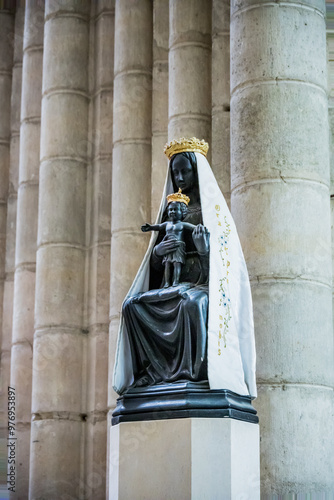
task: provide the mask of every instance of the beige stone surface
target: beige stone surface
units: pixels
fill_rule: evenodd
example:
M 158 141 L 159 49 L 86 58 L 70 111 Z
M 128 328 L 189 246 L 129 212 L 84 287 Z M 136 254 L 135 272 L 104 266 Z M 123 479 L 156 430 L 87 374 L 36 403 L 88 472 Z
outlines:
M 152 24 L 153 20 L 152 7 L 152 2 L 147 0 L 143 0 L 139 3 L 135 0 L 116 0 L 115 23 L 115 76 L 122 71 L 132 70 L 146 71 L 150 74 L 152 70 Z M 131 41 L 128 37 L 131 32 Z
M 89 284 L 91 292 L 88 307 L 87 315 L 90 325 L 100 324 L 108 325 L 109 313 L 109 302 L 110 268 L 110 243 L 106 243 L 105 245 L 97 245 L 92 247 L 90 251 L 90 257 L 91 261 L 90 270 L 90 282 Z
M 15 196 L 17 193 L 18 187 L 19 167 L 18 169 L 19 163 L 20 137 L 20 135 L 15 133 L 11 138 L 10 151 L 10 160 L 9 183 L 9 194 Z
M 218 0 L 213 0 L 212 3 L 212 109 L 212 138 L 210 146 L 211 156 L 212 160 L 211 165 L 217 181 L 221 189 L 228 204 L 230 204 L 230 2 L 226 0 L 222 1 Z
M 114 73 L 113 58 L 111 55 L 113 53 L 114 43 L 114 27 L 115 5 L 115 0 L 108 0 L 104 3 L 107 5 L 102 6 L 100 1 L 98 2 L 97 13 L 99 16 L 96 21 L 95 30 L 95 37 L 96 42 L 95 47 L 95 59 L 96 63 L 95 72 L 95 84 L 97 89 L 109 86 L 113 87 L 113 77 Z
M 258 425 L 230 419 L 213 419 L 193 418 L 135 422 L 126 422 L 110 428 L 109 458 L 110 462 L 110 485 L 109 498 L 114 500 L 158 498 L 162 500 L 179 500 L 183 499 L 210 500 L 217 498 L 224 500 L 243 498 L 250 500 L 260 499 L 259 482 L 259 430 Z M 221 446 L 216 446 L 218 440 Z
M 89 356 L 87 367 L 88 372 L 87 375 L 88 379 L 87 390 L 87 412 L 92 412 L 92 418 L 94 421 L 94 412 L 106 412 L 107 406 L 108 361 L 108 324 L 92 326 L 90 329 L 90 338 L 87 340 Z
M 83 480 L 85 485 L 85 491 L 88 498 L 105 500 L 106 496 L 106 466 L 107 444 L 107 421 L 105 416 L 103 420 L 94 421 L 94 415 L 88 421 L 86 425 L 86 462 L 85 475 Z
M 244 186 L 242 189 L 233 191 L 232 198 L 233 215 L 239 232 L 251 279 L 262 277 L 274 278 L 278 277 L 295 279 L 300 278 L 307 280 L 311 279 L 329 285 L 331 280 L 329 270 L 331 265 L 330 234 L 330 221 L 328 187 L 317 183 L 281 179 L 273 182 L 269 180 Z
M 35 325 L 38 329 L 47 326 L 65 325 L 77 328 L 82 328 L 83 310 L 84 282 L 84 276 L 83 272 L 85 259 L 85 252 L 83 249 L 62 245 L 60 246 L 50 246 L 39 248 L 37 255 L 36 288 L 35 317 Z
M 27 1 L 25 7 L 25 21 L 24 30 L 23 51 L 24 49 L 27 53 L 30 48 L 38 49 L 36 48 L 43 49 L 44 27 L 44 4 L 40 4 L 36 2 L 31 1 Z M 39 86 L 40 88 L 40 81 Z
M 120 144 L 115 144 L 113 155 L 112 205 L 112 233 L 116 235 L 120 231 L 139 231 L 142 224 L 150 219 L 150 191 L 151 193 L 150 178 L 151 144 L 145 141 L 145 143 L 139 142 Z M 129 187 L 131 194 L 126 201 L 126 211 L 124 208 L 123 182 L 131 183 L 131 187 Z M 142 236 L 145 241 L 145 235 Z
M 328 152 L 328 135 L 323 131 L 328 129 L 327 104 L 326 96 L 322 89 L 309 85 L 304 85 L 297 82 L 280 82 L 272 81 L 264 85 L 256 85 L 239 90 L 233 95 L 231 104 L 235 118 L 232 122 L 231 133 L 233 137 L 238 138 L 238 142 L 231 151 L 234 163 L 232 184 L 233 188 L 246 182 L 251 182 L 264 178 L 294 178 L 307 179 L 329 184 Z M 252 135 L 245 134 L 244 129 L 252 130 Z
M 328 124 L 326 90 L 326 66 L 325 25 L 319 2 L 284 3 L 270 4 L 266 2 L 232 2 L 231 39 L 231 114 L 232 210 L 246 258 L 252 286 L 257 354 L 257 373 L 259 385 L 259 397 L 256 403 L 261 424 L 261 447 L 262 495 L 305 493 L 333 490 L 332 419 L 333 356 L 330 221 Z
M 18 192 L 17 215 L 17 224 L 16 245 L 15 260 L 16 266 L 29 263 L 35 264 L 36 259 L 37 239 L 38 211 L 38 195 L 39 189 L 37 183 L 30 184 L 20 183 Z
M 92 213 L 90 230 L 91 234 L 91 241 L 92 245 L 99 243 L 103 244 L 110 243 L 111 219 L 111 170 L 112 156 L 108 154 L 106 158 L 97 157 L 93 162 L 92 189 L 94 194 L 92 197 Z
M 51 411 L 60 412 L 83 413 L 83 383 L 85 379 L 84 372 L 84 351 L 86 339 L 83 336 L 80 331 L 63 327 L 59 327 L 56 329 L 46 329 L 39 331 L 35 334 L 34 345 L 34 351 L 32 405 L 32 413 L 46 413 Z
M 57 0 L 50 0 L 46 2 L 45 16 L 53 17 L 59 15 L 66 17 L 66 15 L 71 15 L 80 18 L 80 17 L 87 18 L 89 14 L 90 10 L 90 0 L 83 0 L 79 2 L 76 0 L 67 0 L 64 2 Z
M 6 235 L 6 241 L 5 264 L 5 268 L 7 275 L 5 280 L 13 280 L 13 275 L 15 264 L 15 249 L 16 227 L 17 203 L 17 194 L 13 192 L 8 195 L 7 204 L 7 212 Z M 16 165 L 16 170 L 18 170 L 18 165 Z
M 48 56 L 44 58 L 43 65 L 43 90 L 60 89 L 71 89 L 80 90 L 86 93 L 86 84 L 88 77 L 88 66 L 87 62 L 88 44 L 88 23 L 76 17 L 69 17 L 62 16 L 49 19 L 45 27 L 44 48 L 45 52 Z
M 110 290 L 111 290 L 110 305 L 110 315 L 112 316 L 120 312 L 121 305 L 138 271 L 141 261 L 145 254 L 149 241 L 147 235 L 143 235 L 140 231 L 126 231 L 113 234 L 112 238 L 111 251 L 112 258 Z M 128 249 L 124 254 L 124 248 Z M 117 294 L 113 291 L 117 290 Z
M 50 500 L 58 500 L 62 498 L 80 498 L 81 493 L 84 486 L 83 481 L 80 476 L 80 471 L 82 459 L 80 444 L 83 434 L 83 423 L 80 421 L 75 421 L 68 419 L 46 419 L 32 421 L 31 436 L 30 472 L 29 497 L 35 499 L 44 497 Z M 38 481 L 32 480 L 38 476 Z M 49 450 L 54 450 L 51 454 Z M 61 460 L 56 459 L 61 456 Z
M 332 357 L 332 323 L 327 311 L 331 309 L 331 296 L 329 287 L 316 282 L 308 282 L 298 279 L 261 280 L 252 282 L 252 291 L 254 303 L 254 318 L 256 326 L 257 366 L 257 379 L 260 384 L 264 381 L 277 384 L 292 383 L 316 384 L 320 386 L 333 386 L 334 379 Z M 272 325 L 268 334 L 268 325 Z
M 168 163 L 167 157 L 163 153 L 164 146 L 168 140 L 168 54 L 169 32 L 169 2 L 162 0 L 155 0 L 153 6 L 153 62 L 152 85 L 152 160 L 151 183 L 151 221 L 155 222 L 159 208 L 165 180 L 166 170 Z
M 31 399 L 32 377 L 32 368 L 33 348 L 31 340 L 28 338 L 26 342 L 22 341 L 18 344 L 13 343 L 11 353 L 11 386 L 15 388 L 15 420 L 17 425 L 25 423 L 30 425 L 31 415 Z M 20 441 L 17 446 L 20 447 Z
M 111 173 L 111 159 L 104 156 L 112 153 L 113 112 L 113 87 L 102 87 L 96 91 L 94 102 L 94 120 L 92 133 L 93 135 L 91 149 L 96 160 L 101 158 L 101 161 L 108 161 L 108 168 L 105 164 L 105 169 Z
M 28 498 L 29 484 L 29 472 L 30 450 L 30 422 L 29 424 L 21 425 L 17 426 L 16 432 L 17 442 L 18 443 L 15 449 L 16 457 L 16 461 L 15 465 L 16 469 L 16 480 L 15 493 L 10 493 L 9 499 L 14 500 L 24 500 Z
M 261 424 L 261 462 L 262 478 L 261 495 L 287 494 L 293 491 L 304 495 L 322 492 L 332 492 L 334 487 L 333 435 L 333 389 L 314 385 L 270 385 L 258 386 L 259 395 L 254 405 L 257 409 Z M 273 437 L 279 435 L 279 440 Z
M 205 139 L 210 143 L 211 139 L 211 2 L 200 0 L 193 1 L 189 0 L 182 2 L 170 2 L 169 68 L 169 117 L 168 136 L 170 140 L 184 136 L 194 136 Z
M 78 161 L 55 159 L 42 162 L 40 168 L 40 192 L 39 203 L 44 207 L 40 214 L 38 222 L 39 226 L 38 231 L 38 245 L 40 246 L 49 242 L 62 244 L 66 243 L 74 245 L 85 245 L 85 239 L 86 195 L 86 182 L 87 178 L 86 169 L 86 164 Z M 72 185 L 72 189 L 67 188 Z
M 320 86 L 323 90 L 327 88 L 327 76 L 324 65 L 324 58 L 320 56 L 325 48 L 326 44 L 326 37 L 323 16 L 309 7 L 308 2 L 302 1 L 297 8 L 293 3 L 272 3 L 264 2 L 257 8 L 235 11 L 231 26 L 231 57 L 233 61 L 231 71 L 231 90 L 240 85 L 245 86 L 248 81 L 251 85 L 254 80 L 295 80 L 308 82 Z M 257 26 L 265 25 L 266 29 L 261 31 L 260 37 Z M 316 2 L 322 7 L 324 3 L 320 1 Z M 247 0 L 244 5 L 251 4 Z M 290 50 L 293 45 L 294 50 Z
M 12 66 L 13 60 L 13 44 L 9 44 L 8 41 L 13 39 L 14 29 L 14 17 L 12 13 L 8 10 L 2 9 L 0 15 L 0 70 L 11 73 Z
M 41 160 L 47 159 L 58 156 L 79 158 L 85 161 L 87 153 L 87 138 L 88 116 L 87 110 L 88 104 L 87 97 L 80 93 L 76 94 L 63 92 L 44 96 L 42 104 L 42 123 L 44 124 L 41 130 Z
M 11 101 L 10 100 L 11 108 L 11 131 L 12 135 L 11 140 L 13 139 L 13 134 L 19 132 L 20 128 L 21 101 L 22 74 L 22 60 L 15 60 L 17 57 L 14 53 L 14 63 L 12 73 L 12 78 Z M 22 34 L 19 33 L 15 36 L 19 39 Z M 21 39 L 21 45 L 22 43 L 22 37 Z M 22 13 L 19 14 L 22 15 Z M 21 50 L 22 53 L 22 47 Z
M 83 456 L 86 391 L 87 329 L 84 320 L 85 299 L 87 295 L 86 266 L 88 262 L 86 248 L 86 197 L 89 105 L 88 96 L 88 48 L 89 36 L 88 23 L 89 1 L 63 3 L 47 1 L 46 8 L 42 111 L 41 116 L 41 166 L 37 260 L 36 265 L 35 327 L 33 371 L 32 408 L 33 415 L 30 468 L 30 498 L 44 497 L 57 500 L 64 495 L 80 498 L 83 492 L 84 462 Z M 53 450 L 52 461 L 47 459 L 49 449 Z M 67 450 L 64 458 L 64 442 Z
M 22 267 L 16 270 L 14 280 L 14 290 L 13 323 L 13 329 L 12 334 L 13 342 L 24 342 L 29 341 L 32 345 L 34 330 L 34 316 L 35 294 L 35 271 L 34 266 L 30 268 Z
M 13 294 L 14 286 L 12 280 L 7 279 L 4 283 L 3 294 L 3 305 L 2 328 L 2 350 L 10 351 L 11 345 L 12 331 L 12 327 L 13 305 L 12 303 L 13 299 Z
M 37 47 L 29 44 L 29 48 L 34 50 L 26 49 L 24 53 L 23 66 L 22 72 L 23 72 L 22 98 L 21 115 L 21 119 L 23 120 L 27 118 L 36 118 L 40 119 L 41 109 L 42 87 L 42 76 L 43 54 L 43 45 L 37 45 Z M 28 16 L 27 18 L 27 24 L 31 22 Z M 28 8 L 26 16 L 30 11 Z M 43 33 L 43 24 L 41 28 Z
M 35 121 L 27 123 L 28 122 L 22 122 L 20 132 L 20 171 L 19 173 L 20 183 L 28 182 L 38 184 L 39 176 L 39 163 L 40 141 L 40 114 Z
M 7 209 L 9 178 L 9 168 L 10 164 L 9 159 L 11 123 L 10 121 L 11 105 L 11 96 L 13 53 L 13 43 L 11 43 L 14 37 L 14 17 L 10 11 L 3 9 L 0 12 L 0 123 L 0 337 L 1 359 L 1 384 L 0 388 L 1 404 L 0 412 L 7 411 L 6 404 L 6 398 L 7 388 L 9 384 L 10 362 L 9 342 L 10 332 L 6 328 L 3 332 L 3 310 L 5 294 L 6 264 L 6 243 L 7 221 Z M 6 424 L 3 418 L 1 418 L 1 434 Z

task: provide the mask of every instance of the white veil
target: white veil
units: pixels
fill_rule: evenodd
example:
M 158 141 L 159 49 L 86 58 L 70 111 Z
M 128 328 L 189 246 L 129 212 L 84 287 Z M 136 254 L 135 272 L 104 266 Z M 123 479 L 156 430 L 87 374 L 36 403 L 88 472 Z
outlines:
M 196 157 L 203 222 L 210 232 L 210 264 L 209 287 L 208 336 L 208 376 L 211 389 L 227 389 L 241 395 L 249 395 L 253 398 L 257 396 L 255 373 L 256 360 L 254 334 L 252 300 L 248 274 L 236 227 L 207 159 L 201 153 L 195 153 Z M 114 390 L 120 394 L 132 383 L 133 379 L 130 348 L 125 325 L 121 317 L 116 353 L 113 380 Z M 148 290 L 150 257 L 158 234 L 153 232 L 149 246 L 136 277 L 126 297 Z M 157 221 L 160 222 L 166 206 L 166 196 L 174 191 L 169 168 Z

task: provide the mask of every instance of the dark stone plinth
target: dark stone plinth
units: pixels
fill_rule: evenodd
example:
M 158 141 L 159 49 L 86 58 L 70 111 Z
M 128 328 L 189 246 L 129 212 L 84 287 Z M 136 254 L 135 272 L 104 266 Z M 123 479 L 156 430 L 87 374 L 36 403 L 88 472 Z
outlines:
M 164 384 L 130 389 L 117 399 L 117 406 L 112 415 L 112 426 L 122 422 L 184 418 L 196 417 L 205 418 L 232 418 L 252 423 L 258 423 L 257 411 L 252 406 L 250 396 L 241 396 L 226 389 L 210 390 L 208 382 L 200 382 L 200 383 L 184 381 L 175 383 Z

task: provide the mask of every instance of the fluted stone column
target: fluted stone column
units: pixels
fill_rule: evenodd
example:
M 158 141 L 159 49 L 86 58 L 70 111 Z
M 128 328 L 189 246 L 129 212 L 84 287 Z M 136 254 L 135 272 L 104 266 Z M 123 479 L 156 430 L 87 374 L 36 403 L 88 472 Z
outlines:
M 214 174 L 228 204 L 230 204 L 230 0 L 212 0 L 212 134 L 211 147 L 212 161 L 211 163 Z
M 64 496 L 79 498 L 84 484 L 83 449 L 84 436 L 86 368 L 85 364 L 86 336 L 83 320 L 84 301 L 87 293 L 85 282 L 86 242 L 86 186 L 87 174 L 88 86 L 88 54 L 90 1 L 69 0 L 65 3 L 51 0 L 46 2 L 45 12 L 40 167 L 40 177 L 36 279 L 34 353 L 33 364 L 32 419 L 30 465 L 30 498 L 60 499 Z
M 147 247 L 149 239 L 141 232 L 140 228 L 143 222 L 150 219 L 151 211 L 151 160 L 152 102 L 152 2 L 148 0 L 116 0 L 115 21 L 114 107 L 112 187 L 112 229 L 111 252 L 110 318 L 109 371 L 110 378 L 108 407 L 114 408 L 116 395 L 112 389 L 112 380 L 113 364 L 119 321 L 119 316 L 122 302 L 137 272 Z
M 107 0 L 92 4 L 91 28 L 94 35 L 94 50 L 92 60 L 96 63 L 93 72 L 92 105 L 92 169 L 90 177 L 91 215 L 90 250 L 89 254 L 90 262 L 88 324 L 88 366 L 86 444 L 85 487 L 87 498 L 94 500 L 104 500 L 106 496 L 107 417 L 108 371 L 109 292 L 110 280 L 111 205 L 112 128 L 113 99 L 114 47 L 114 0 Z
M 231 114 L 232 210 L 241 239 L 252 284 L 258 362 L 257 367 L 259 397 L 256 402 L 261 426 L 262 495 L 334 491 L 333 453 L 333 350 L 331 284 L 328 121 L 326 86 L 326 52 L 324 2 L 318 0 L 302 1 L 298 4 L 280 1 L 255 3 L 251 0 L 232 2 L 231 37 Z
M 152 197 L 151 202 L 152 206 L 151 221 L 155 222 L 159 208 L 166 175 L 166 171 L 168 164 L 167 159 L 163 152 L 164 146 L 168 140 L 168 54 L 169 32 L 169 2 L 165 0 L 154 0 L 153 7 L 153 84 L 152 107 L 152 173 L 151 177 L 152 185 Z
M 194 136 L 207 141 L 211 144 L 211 0 L 185 0 L 181 2 L 176 0 L 169 0 L 170 15 L 169 34 L 169 120 L 168 131 L 169 141 L 184 136 L 189 137 Z
M 31 406 L 32 370 L 32 350 L 34 330 L 34 305 L 38 204 L 39 154 L 42 72 L 44 17 L 44 8 L 37 5 L 34 0 L 29 0 L 26 5 L 24 28 L 21 117 L 20 140 L 19 182 L 18 195 L 16 238 L 12 346 L 11 384 L 16 390 L 17 402 L 16 406 L 17 436 L 18 442 L 16 462 L 16 494 L 21 498 L 28 498 Z
M 8 433 L 7 427 L 8 423 L 7 412 L 7 392 L 9 383 L 10 363 L 10 350 L 11 334 L 10 330 L 3 322 L 3 304 L 5 296 L 4 291 L 6 275 L 6 244 L 7 212 L 10 153 L 10 144 L 11 126 L 10 117 L 11 109 L 10 102 L 12 86 L 13 50 L 14 20 L 13 13 L 3 8 L 0 11 L 0 128 L 0 344 L 1 348 L 0 385 L 0 450 L 1 456 L 6 457 L 8 449 L 6 440 Z M 6 314 L 4 320 L 6 323 Z
M 0 9 L 0 107 L 1 111 L 0 118 L 0 333 L 1 357 L 1 380 L 0 393 L 4 399 L 4 409 L 1 402 L 1 417 L 7 409 L 7 388 L 9 384 L 10 356 L 10 338 L 7 337 L 5 328 L 5 335 L 2 334 L 4 289 L 6 261 L 6 237 L 8 185 L 9 179 L 11 120 L 10 122 L 11 108 L 12 74 L 13 60 L 13 47 L 14 21 L 13 12 L 5 9 Z
M 3 321 L 2 325 L 3 333 L 3 346 L 4 350 L 10 352 L 12 336 L 13 300 L 14 286 L 15 254 L 16 229 L 17 199 L 19 168 L 20 124 L 21 96 L 22 70 L 23 29 L 24 23 L 24 7 L 20 7 L 16 10 L 15 17 L 15 30 L 13 39 L 14 45 L 14 54 L 12 74 L 11 115 L 11 128 L 10 143 L 9 176 L 7 207 L 5 276 L 3 306 Z M 8 365 L 8 373 L 3 379 L 8 383 L 10 376 L 10 368 Z
M 332 245 L 332 270 L 334 270 L 334 33 L 331 31 L 327 33 L 328 61 L 328 107 L 330 130 L 330 176 L 331 214 Z M 332 287 L 333 295 L 333 311 L 334 309 L 334 286 Z M 333 329 L 334 327 L 334 315 L 333 317 Z

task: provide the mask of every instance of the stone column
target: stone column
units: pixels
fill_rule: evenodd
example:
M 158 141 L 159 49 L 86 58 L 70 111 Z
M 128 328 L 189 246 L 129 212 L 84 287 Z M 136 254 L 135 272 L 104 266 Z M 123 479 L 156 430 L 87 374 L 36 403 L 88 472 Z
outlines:
M 328 108 L 330 128 L 330 178 L 331 212 L 332 241 L 332 269 L 334 272 L 334 34 L 332 30 L 327 33 L 328 61 Z M 334 311 L 334 285 L 333 288 L 333 300 L 332 302 Z M 334 321 L 333 322 L 333 329 L 334 327 Z M 334 320 L 334 314 L 332 319 Z
M 41 99 L 43 44 L 44 16 L 44 8 L 37 5 L 34 0 L 29 0 L 26 5 L 24 28 L 21 117 L 20 138 L 19 182 L 17 212 L 13 314 L 11 384 L 16 390 L 16 434 L 19 444 L 16 455 L 16 494 L 21 498 L 27 498 L 29 486 L 29 462 L 31 406 L 32 366 L 32 349 L 34 330 L 34 305 L 38 204 L 39 157 Z
M 111 381 L 121 305 L 126 294 L 137 272 L 147 247 L 149 239 L 139 230 L 144 221 L 149 220 L 151 215 L 151 168 L 152 96 L 152 25 L 153 19 L 152 4 L 151 0 L 116 0 L 115 21 L 114 107 L 112 186 L 112 229 L 111 252 L 110 317 L 109 370 L 110 379 L 108 407 L 114 408 L 116 395 L 112 389 Z
M 154 0 L 153 7 L 153 84 L 152 107 L 152 173 L 151 177 L 152 185 L 152 204 L 151 221 L 155 221 L 160 206 L 161 194 L 163 190 L 168 162 L 166 157 L 163 152 L 164 146 L 168 140 L 168 61 L 169 15 L 169 3 L 165 0 Z
M 229 206 L 230 204 L 230 0 L 212 0 L 212 139 L 210 144 L 212 157 L 212 168 L 218 183 Z
M 114 0 L 105 0 L 92 4 L 91 28 L 92 34 L 91 70 L 93 75 L 92 89 L 92 124 L 91 128 L 92 144 L 92 166 L 89 178 L 91 206 L 90 211 L 90 245 L 89 256 L 90 262 L 88 316 L 88 369 L 86 443 L 85 488 L 87 499 L 104 500 L 106 496 L 107 415 L 108 375 L 109 288 L 110 284 L 111 205 L 112 128 L 113 99 L 114 47 Z
M 3 307 L 5 296 L 4 292 L 6 276 L 6 244 L 7 212 L 10 154 L 11 120 L 10 122 L 11 108 L 12 74 L 13 62 L 13 51 L 14 19 L 12 11 L 1 8 L 0 13 L 0 129 L 0 343 L 1 351 L 0 382 L 0 450 L 1 456 L 7 457 L 7 443 L 6 439 L 8 434 L 7 427 L 8 422 L 7 395 L 7 389 L 10 384 L 9 380 L 10 368 L 10 349 L 11 335 L 10 326 L 5 324 L 7 320 L 5 313 L 3 319 Z
M 333 455 L 333 348 L 331 286 L 328 120 L 326 88 L 326 48 L 324 11 L 325 3 L 319 0 L 304 0 L 297 4 L 279 1 L 255 3 L 251 0 L 232 2 L 231 37 L 231 126 L 232 210 L 241 239 L 252 284 L 258 361 L 257 370 L 259 396 L 256 402 L 262 435 L 261 442 L 262 495 L 334 491 Z
M 0 9 L 0 107 L 1 111 L 0 120 L 0 326 L 1 364 L 1 380 L 0 393 L 4 399 L 4 410 L 1 403 L 1 414 L 7 413 L 7 388 L 9 384 L 10 358 L 10 338 L 7 338 L 8 330 L 2 333 L 4 288 L 6 267 L 6 238 L 7 210 L 10 154 L 11 118 L 11 99 L 12 83 L 13 49 L 14 19 L 13 13 L 10 10 Z
M 176 0 L 170 0 L 169 5 L 170 12 L 169 23 L 170 34 L 169 39 L 169 119 L 168 132 L 169 140 L 177 139 L 183 136 L 189 137 L 194 136 L 207 141 L 211 144 L 211 0 L 185 0 L 181 2 Z
M 88 82 L 88 55 L 90 2 L 72 0 L 61 2 L 48 0 L 45 7 L 42 113 L 41 128 L 40 177 L 36 279 L 32 406 L 32 415 L 29 498 L 45 498 L 59 500 L 62 496 L 80 498 L 84 482 L 84 457 L 83 448 L 84 438 L 86 365 L 85 367 L 86 331 L 83 327 L 83 312 L 87 288 L 85 282 L 86 248 L 86 182 L 87 178 Z

